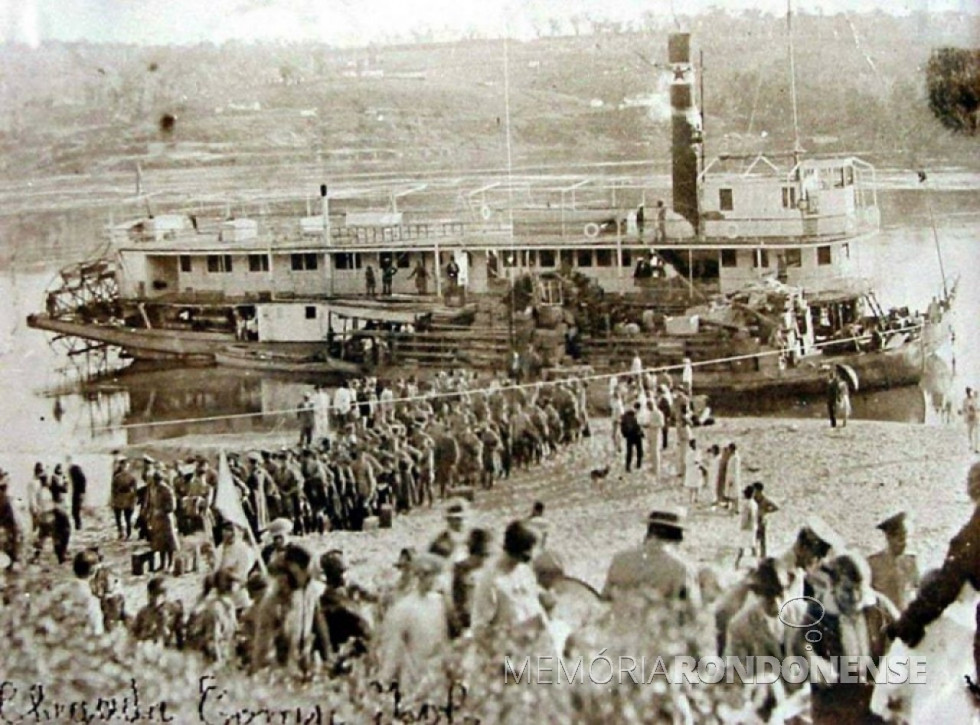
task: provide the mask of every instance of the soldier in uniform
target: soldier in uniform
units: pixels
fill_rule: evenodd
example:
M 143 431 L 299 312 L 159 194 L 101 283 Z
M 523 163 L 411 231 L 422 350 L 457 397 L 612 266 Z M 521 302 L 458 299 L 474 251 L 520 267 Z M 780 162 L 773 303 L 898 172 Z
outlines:
M 871 580 L 872 588 L 888 597 L 895 606 L 902 609 L 908 604 L 919 584 L 920 577 L 915 555 L 905 553 L 907 540 L 906 512 L 902 511 L 880 522 L 876 527 L 885 534 L 887 541 L 887 548 L 869 557 L 868 562 L 871 572 Z
M 603 592 L 603 597 L 614 600 L 620 595 L 633 591 L 656 594 L 666 599 L 686 599 L 694 608 L 700 605 L 700 592 L 696 570 L 673 549 L 672 544 L 682 542 L 685 525 L 685 512 L 679 510 L 654 510 L 648 515 L 646 539 L 640 546 L 615 555 L 608 571 Z
M 923 637 L 925 628 L 938 618 L 949 605 L 955 601 L 961 590 L 967 584 L 980 591 L 980 462 L 973 464 L 969 470 L 967 484 L 967 491 L 975 507 L 970 519 L 951 541 L 943 564 L 937 576 L 929 580 L 897 621 L 889 625 L 887 632 L 890 636 L 902 639 L 909 647 L 916 647 Z M 974 657 L 976 676 L 980 673 L 980 630 L 974 636 Z M 978 624 L 980 624 L 980 610 L 978 610 Z

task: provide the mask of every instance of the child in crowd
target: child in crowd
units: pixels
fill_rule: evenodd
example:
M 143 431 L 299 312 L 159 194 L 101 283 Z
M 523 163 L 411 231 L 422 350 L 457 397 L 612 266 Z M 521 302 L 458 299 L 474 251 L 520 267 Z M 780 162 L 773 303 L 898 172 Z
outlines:
M 758 505 L 755 499 L 755 489 L 752 485 L 744 487 L 742 494 L 744 500 L 740 506 L 739 545 L 738 553 L 734 564 L 737 571 L 743 556 L 747 550 L 753 561 L 757 555 L 756 543 L 758 520 Z

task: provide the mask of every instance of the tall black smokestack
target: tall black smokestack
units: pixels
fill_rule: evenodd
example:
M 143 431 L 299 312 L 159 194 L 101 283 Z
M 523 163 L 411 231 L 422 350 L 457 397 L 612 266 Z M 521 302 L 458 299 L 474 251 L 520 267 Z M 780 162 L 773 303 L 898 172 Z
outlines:
M 672 163 L 673 209 L 689 221 L 697 232 L 699 223 L 697 181 L 698 169 L 698 147 L 701 142 L 700 121 L 694 101 L 694 70 L 691 62 L 690 33 L 674 33 L 668 37 L 668 58 L 673 75 L 670 91 L 672 115 Z

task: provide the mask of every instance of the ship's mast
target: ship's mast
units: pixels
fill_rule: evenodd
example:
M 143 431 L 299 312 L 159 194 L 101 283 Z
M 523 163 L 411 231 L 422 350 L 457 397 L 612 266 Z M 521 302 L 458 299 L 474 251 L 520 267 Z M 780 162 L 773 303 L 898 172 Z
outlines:
M 793 121 L 794 139 L 794 151 L 793 149 L 794 167 L 799 163 L 802 150 L 800 143 L 795 68 L 795 52 L 793 36 L 792 17 L 792 0 L 787 0 L 787 28 L 791 99 Z

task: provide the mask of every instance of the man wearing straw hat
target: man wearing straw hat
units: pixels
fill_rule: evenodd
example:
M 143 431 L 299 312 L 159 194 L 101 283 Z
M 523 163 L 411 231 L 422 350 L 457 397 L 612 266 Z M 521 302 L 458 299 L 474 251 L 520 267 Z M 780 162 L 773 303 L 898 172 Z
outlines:
M 682 541 L 686 523 L 686 511 L 679 509 L 653 510 L 647 518 L 647 530 L 645 542 L 638 547 L 614 555 L 602 593 L 604 597 L 614 600 L 632 591 L 659 595 L 668 600 L 687 600 L 693 607 L 700 604 L 700 590 L 695 569 L 671 546 Z

